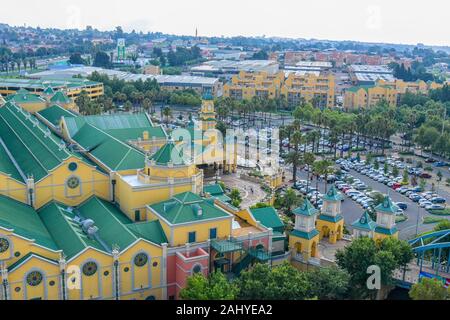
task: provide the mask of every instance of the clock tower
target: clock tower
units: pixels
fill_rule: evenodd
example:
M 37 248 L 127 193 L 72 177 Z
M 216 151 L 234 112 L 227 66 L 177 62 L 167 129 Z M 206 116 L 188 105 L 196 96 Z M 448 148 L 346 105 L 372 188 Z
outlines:
M 215 129 L 217 123 L 213 97 L 211 94 L 205 94 L 202 99 L 202 103 L 200 115 L 200 119 L 202 128 L 202 131 L 206 131 L 211 129 Z

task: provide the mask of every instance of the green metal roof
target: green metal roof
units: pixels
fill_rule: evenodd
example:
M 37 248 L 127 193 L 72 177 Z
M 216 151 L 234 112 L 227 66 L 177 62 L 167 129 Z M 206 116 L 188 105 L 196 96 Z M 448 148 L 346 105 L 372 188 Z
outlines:
M 65 94 L 61 91 L 57 91 L 50 99 L 50 100 L 52 103 L 61 104 L 66 104 L 71 103 L 71 99 Z
M 67 118 L 72 117 L 76 117 L 77 115 L 65 109 L 58 105 L 53 105 L 49 107 L 38 112 L 39 115 L 41 116 L 50 123 L 56 127 L 59 126 L 60 121 L 63 116 Z
M 45 90 L 50 87 L 54 90 L 69 88 L 75 89 L 76 88 L 81 89 L 85 88 L 89 86 L 99 85 L 101 83 L 92 81 L 85 79 L 74 78 L 66 79 L 48 79 L 44 80 L 36 79 L 10 78 L 0 78 L 0 87 L 4 87 L 21 88 L 20 90 L 30 89 L 31 90 Z
M 186 165 L 185 156 L 183 150 L 178 148 L 175 144 L 172 139 L 169 139 L 169 142 L 159 149 L 150 159 L 154 161 L 159 165 L 166 165 L 170 163 L 177 165 Z
M 256 220 L 261 222 L 261 224 L 267 228 L 272 228 L 274 231 L 283 232 L 285 227 L 278 214 L 276 210 L 272 207 L 264 207 L 266 208 L 250 209 L 250 210 L 252 214 Z
M 396 234 L 398 231 L 399 230 L 395 227 L 391 229 L 384 228 L 379 226 L 378 225 L 375 229 L 375 232 L 378 233 L 388 235 L 390 236 Z
M 61 148 L 61 140 L 51 133 L 49 129 L 38 121 L 34 116 L 10 103 L 7 103 L 4 107 L 0 108 L 0 135 L 7 149 L 17 163 L 24 175 L 33 175 L 36 182 L 47 176 L 49 171 L 57 167 L 66 159 L 70 157 L 70 153 L 65 148 Z
M 40 96 L 36 94 L 28 93 L 26 93 L 18 91 L 18 93 L 11 95 L 9 95 L 6 99 L 7 101 L 14 102 L 19 104 L 34 103 L 45 103 L 45 99 L 44 99 Z
M 334 185 L 333 185 L 323 198 L 324 201 L 332 201 L 330 202 L 336 201 L 340 201 L 344 199 L 342 195 L 338 192 Z
M 54 263 L 59 264 L 59 262 L 48 258 L 33 252 L 29 252 L 14 263 L 7 267 L 9 273 L 10 272 L 11 272 L 21 265 L 23 263 L 29 259 L 29 258 L 34 256 L 37 257 L 50 261 Z
M 297 215 L 309 216 L 313 216 L 317 214 L 319 212 L 311 203 L 308 199 L 305 199 L 303 205 L 300 207 L 294 210 L 293 213 Z
M 71 136 L 74 136 L 81 128 L 86 123 L 87 123 L 101 130 L 115 138 L 124 142 L 131 140 L 136 140 L 139 138 L 143 138 L 143 133 L 147 131 L 151 140 L 153 136 L 157 139 L 166 139 L 166 134 L 161 126 L 154 126 L 145 114 L 135 114 L 131 115 L 127 114 L 121 114 L 119 115 L 103 115 L 87 116 L 70 119 L 66 119 L 66 124 Z
M 86 248 L 90 247 L 105 251 L 105 248 L 98 242 L 94 239 L 89 238 L 80 225 L 74 218 L 76 217 L 74 212 L 67 209 L 69 207 L 53 202 L 48 204 L 39 210 L 39 215 L 54 240 L 60 249 L 62 249 L 64 253 L 69 259 L 81 252 Z
M 211 241 L 211 245 L 213 249 L 220 253 L 227 253 L 239 251 L 243 250 L 243 246 L 242 242 L 240 242 L 232 240 L 218 240 L 216 239 Z
M 368 211 L 365 211 L 361 217 L 352 224 L 352 228 L 353 227 L 357 229 L 360 229 L 369 231 L 373 231 L 376 227 L 376 222 L 375 222 L 372 220 Z
M 204 186 L 203 191 L 204 193 L 208 193 L 212 196 L 217 196 L 222 195 L 225 193 L 221 186 L 222 185 L 216 184 L 211 184 L 213 185 L 208 185 Z
M 369 89 L 376 87 L 375 85 L 360 85 L 362 86 L 358 86 L 352 87 L 346 90 L 349 92 L 355 93 L 362 89 L 366 91 L 367 93 Z
M 25 182 L 24 179 L 13 162 L 10 158 L 6 151 L 1 143 L 0 144 L 0 172 L 7 174 L 9 174 L 12 178 L 17 180 L 21 182 Z
M 14 200 L 10 198 L 0 195 L 0 226 L 7 229 L 13 229 L 15 234 L 31 240 L 35 240 L 37 244 L 53 250 L 59 250 L 57 245 L 36 212 L 33 208 L 20 202 Z
M 339 215 L 335 216 L 335 217 L 322 214 L 318 216 L 318 219 L 321 220 L 336 223 L 344 219 L 343 216 Z
M 133 243 L 138 239 L 124 224 L 126 222 L 131 223 L 132 221 L 127 218 L 125 214 L 120 211 L 121 210 L 111 203 L 96 197 L 93 197 L 77 208 L 81 216 L 86 219 L 91 219 L 95 222 L 95 226 L 99 227 L 98 234 L 101 240 L 107 245 L 110 250 L 117 245 L 120 249 L 124 249 Z
M 151 208 L 171 224 L 178 224 L 202 221 L 203 220 L 231 217 L 229 214 L 217 207 L 212 203 L 191 192 L 187 192 L 174 196 L 169 200 L 152 205 L 149 207 Z
M 50 96 L 50 95 L 54 95 L 55 93 L 56 92 L 52 89 L 53 88 L 49 86 L 49 87 L 46 88 L 43 92 L 44 94 Z
M 164 243 L 168 243 L 168 240 L 163 230 L 159 220 L 155 220 L 151 221 L 139 223 L 129 224 L 128 223 L 127 227 L 130 231 L 134 233 L 137 237 L 145 239 L 149 241 L 160 245 Z
M 144 167 L 145 159 L 144 154 L 132 147 L 117 139 L 97 128 L 87 123 L 85 123 L 72 138 L 75 141 L 89 153 L 111 170 L 116 171 L 135 169 L 140 169 Z M 68 118 L 72 120 L 77 118 Z
M 394 215 L 398 212 L 399 208 L 394 204 L 389 196 L 386 196 L 381 204 L 380 204 L 374 209 L 377 211 L 378 211 Z
M 295 229 L 291 231 L 290 235 L 304 239 L 308 239 L 309 240 L 319 235 L 319 232 L 315 229 L 310 232 L 309 233 L 297 230 L 295 230 Z
M 227 202 L 231 202 L 231 198 L 227 196 L 222 188 L 219 184 L 212 184 L 214 185 L 210 185 L 204 186 L 203 191 L 204 193 L 208 193 L 209 194 L 214 198 L 222 202 L 229 203 Z

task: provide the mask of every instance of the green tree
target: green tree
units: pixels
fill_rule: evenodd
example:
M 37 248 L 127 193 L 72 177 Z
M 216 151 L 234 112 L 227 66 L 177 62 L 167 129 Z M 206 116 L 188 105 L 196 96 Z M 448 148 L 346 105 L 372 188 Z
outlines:
M 402 182 L 404 184 L 408 184 L 409 182 L 409 174 L 407 170 L 406 169 L 403 171 L 403 175 Z
M 105 68 L 109 68 L 111 65 L 110 57 L 106 52 L 100 51 L 96 53 L 95 56 L 93 64 L 96 67 Z
M 169 120 L 172 115 L 172 110 L 168 107 L 164 107 L 162 110 L 162 114 L 165 118 L 166 120 L 166 124 L 170 123 L 169 122 Z
M 240 191 L 237 189 L 233 189 L 230 194 L 230 197 L 232 205 L 236 207 L 239 207 L 242 201 L 242 196 L 241 198 Z
M 336 254 L 336 258 L 338 266 L 346 270 L 351 276 L 350 284 L 352 297 L 363 298 L 365 297 L 374 298 L 377 292 L 368 289 L 366 283 L 368 278 L 367 271 L 368 267 L 375 265 L 379 266 L 381 270 L 381 283 L 384 285 L 393 285 L 392 275 L 393 271 L 406 265 L 413 258 L 412 250 L 407 244 L 397 243 L 402 241 L 395 239 L 386 239 L 377 244 L 373 239 L 367 237 L 363 237 L 353 241 L 349 246 L 342 250 L 338 250 Z
M 251 269 L 242 273 L 238 283 L 239 291 L 238 298 L 242 300 L 300 300 L 312 298 L 309 284 L 305 273 L 299 271 L 286 262 L 283 265 L 271 268 L 268 264 L 258 264 Z
M 388 174 L 389 172 L 389 167 L 387 163 L 385 161 L 383 169 L 384 174 Z
M 397 177 L 399 174 L 399 169 L 395 166 L 393 166 L 392 173 L 394 177 Z
M 420 282 L 413 285 L 408 295 L 414 300 L 448 300 L 450 297 L 450 289 L 446 289 L 443 285 L 442 281 L 435 279 L 426 278 L 422 278 Z
M 307 277 L 311 288 L 311 294 L 316 297 L 320 300 L 341 300 L 347 298 L 349 288 L 350 276 L 346 271 L 334 266 L 331 267 L 319 268 L 307 273 Z
M 70 56 L 69 61 L 69 63 L 73 65 L 82 65 L 86 64 L 86 62 L 82 57 L 80 53 L 74 53 Z
M 180 298 L 186 300 L 234 300 L 239 289 L 234 284 L 230 283 L 224 275 L 220 272 L 215 272 L 210 274 L 207 279 L 203 274 L 199 273 L 195 274 L 187 279 L 187 286 L 180 291 Z
M 292 211 L 292 210 L 300 201 L 300 200 L 296 193 L 293 189 L 288 189 L 284 195 L 283 198 L 282 202 L 283 206 L 286 210 L 286 214 L 291 215 Z

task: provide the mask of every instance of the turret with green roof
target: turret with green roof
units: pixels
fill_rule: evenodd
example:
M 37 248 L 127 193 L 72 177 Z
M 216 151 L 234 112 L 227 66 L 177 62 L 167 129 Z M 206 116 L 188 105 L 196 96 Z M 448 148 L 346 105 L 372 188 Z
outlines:
M 328 191 L 324 197 L 323 200 L 332 202 L 335 201 L 341 201 L 344 199 L 342 195 L 342 194 L 339 193 L 335 187 L 336 186 L 332 186 Z
M 58 104 L 67 104 L 71 103 L 71 102 L 70 98 L 61 91 L 57 91 L 52 97 L 51 99 L 50 97 L 50 102 Z
M 314 207 L 308 199 L 306 199 L 301 207 L 297 208 L 292 212 L 296 215 L 311 216 L 313 216 L 320 212 Z
M 377 225 L 375 229 L 375 234 L 374 236 L 376 240 L 381 240 L 387 237 L 398 237 L 398 230 L 396 226 L 396 215 L 399 209 L 397 205 L 394 204 L 389 196 L 386 196 L 381 204 L 376 207 L 375 209 L 377 213 Z
M 357 238 L 361 236 L 368 236 L 372 237 L 373 235 L 373 231 L 375 230 L 376 226 L 376 222 L 374 222 L 370 216 L 369 212 L 366 210 L 359 219 L 355 221 L 352 225 L 352 226 L 355 230 L 354 229 L 354 234 L 355 238 Z
M 150 157 L 150 161 L 155 163 L 158 165 L 163 165 L 165 166 L 169 164 L 180 165 L 185 165 L 187 164 L 184 158 L 184 155 L 182 150 L 176 146 L 173 139 L 170 136 L 167 143 L 157 151 L 154 155 Z
M 379 211 L 385 213 L 394 215 L 398 212 L 399 208 L 398 206 L 394 204 L 389 196 L 386 196 L 381 204 L 380 204 L 374 209 L 377 211 Z

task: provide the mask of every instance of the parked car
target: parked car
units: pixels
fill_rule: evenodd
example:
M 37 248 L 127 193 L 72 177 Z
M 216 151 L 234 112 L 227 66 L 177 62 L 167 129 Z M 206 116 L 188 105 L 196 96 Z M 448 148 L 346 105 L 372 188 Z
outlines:
M 422 178 L 427 179 L 429 179 L 433 177 L 428 173 L 423 173 L 419 176 Z
M 427 200 L 426 200 L 422 202 L 419 202 L 419 206 L 423 208 L 425 208 L 429 206 L 432 206 L 433 204 L 433 203 Z
M 395 203 L 399 208 L 403 210 L 407 210 L 408 206 L 406 203 L 400 202 L 396 202 L 398 203 Z
M 425 209 L 429 211 L 438 210 L 444 210 L 445 208 L 444 206 L 437 204 L 433 204 L 429 206 L 426 206 Z
M 441 204 L 446 203 L 446 199 L 445 199 L 441 197 L 435 197 L 430 200 L 433 204 Z

